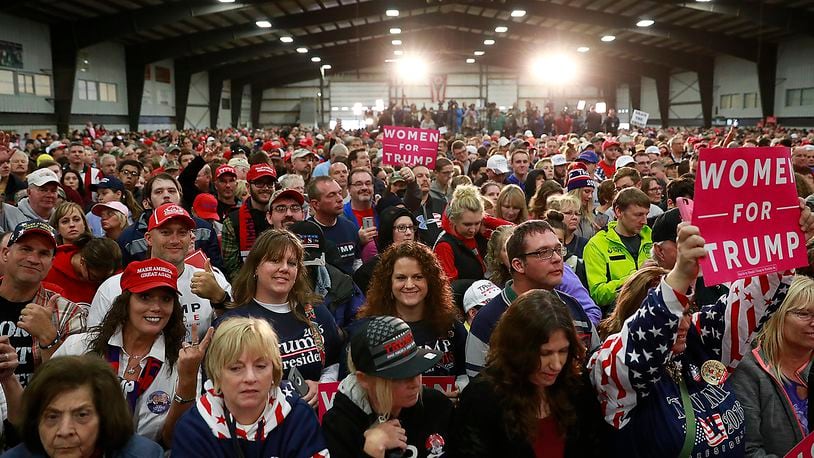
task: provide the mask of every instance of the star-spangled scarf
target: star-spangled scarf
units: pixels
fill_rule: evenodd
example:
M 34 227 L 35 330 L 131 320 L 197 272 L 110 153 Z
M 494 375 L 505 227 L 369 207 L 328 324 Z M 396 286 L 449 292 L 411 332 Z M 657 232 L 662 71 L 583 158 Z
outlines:
M 140 397 L 149 387 L 155 379 L 161 368 L 163 363 L 159 360 L 148 355 L 145 359 L 145 365 L 135 383 L 135 389 L 125 394 L 131 412 L 135 412 L 136 403 Z M 118 346 L 109 345 L 105 356 L 107 361 L 111 366 L 115 374 L 119 374 L 120 358 L 121 350 Z

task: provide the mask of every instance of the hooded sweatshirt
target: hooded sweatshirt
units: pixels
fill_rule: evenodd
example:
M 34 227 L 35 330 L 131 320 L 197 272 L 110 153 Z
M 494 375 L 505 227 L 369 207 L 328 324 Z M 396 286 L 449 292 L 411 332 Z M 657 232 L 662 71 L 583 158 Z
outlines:
M 364 432 L 378 421 L 377 416 L 372 410 L 365 390 L 358 382 L 355 375 L 351 373 L 341 382 L 332 407 L 323 416 L 322 427 L 332 458 L 367 457 L 363 450 L 365 441 Z M 397 419 L 406 431 L 408 450 L 405 456 L 424 458 L 432 458 L 449 457 L 448 448 L 449 439 L 448 435 L 453 409 L 451 401 L 439 391 L 423 387 L 420 398 L 414 406 L 402 409 Z
M 81 279 L 71 264 L 71 259 L 73 255 L 79 252 L 80 248 L 71 244 L 66 244 L 57 247 L 55 256 L 50 270 L 45 280 L 52 283 L 60 285 L 71 285 L 65 291 L 65 297 L 70 300 L 76 303 L 81 303 L 90 304 L 101 282 L 93 282 Z
M 17 207 L 23 214 L 26 218 L 26 220 L 36 220 L 48 223 L 48 218 L 44 218 L 38 215 L 31 206 L 30 201 L 28 197 L 19 200 Z
M 269 457 L 290 458 L 327 458 L 329 455 L 314 412 L 301 398 L 287 397 L 279 387 L 275 387 L 265 409 L 258 420 L 250 425 L 234 424 L 234 439 L 229 426 L 231 416 L 225 408 L 223 395 L 215 392 L 211 381 L 207 381 L 205 385 L 206 392 L 197 400 L 195 408 L 191 408 L 178 420 L 174 431 L 172 451 L 173 458 L 186 457 L 205 458 L 234 457 L 238 456 L 238 448 L 245 458 L 265 458 Z

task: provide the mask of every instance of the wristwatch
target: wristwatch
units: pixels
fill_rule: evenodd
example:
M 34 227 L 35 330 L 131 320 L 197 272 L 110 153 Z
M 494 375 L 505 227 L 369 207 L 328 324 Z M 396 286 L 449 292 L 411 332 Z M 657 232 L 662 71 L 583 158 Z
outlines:
M 39 348 L 42 350 L 47 350 L 52 348 L 59 344 L 61 340 L 61 336 L 59 332 L 57 330 L 56 336 L 52 342 L 47 345 L 42 345 L 42 343 L 38 343 Z

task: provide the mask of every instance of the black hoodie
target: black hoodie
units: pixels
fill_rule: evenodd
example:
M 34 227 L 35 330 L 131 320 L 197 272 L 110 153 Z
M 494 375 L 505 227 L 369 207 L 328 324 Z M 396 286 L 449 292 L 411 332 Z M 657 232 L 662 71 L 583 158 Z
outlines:
M 356 270 L 353 275 L 354 282 L 362 291 L 366 295 L 373 271 L 378 264 L 382 253 L 393 244 L 393 234 L 395 221 L 402 216 L 410 217 L 415 228 L 418 228 L 418 224 L 415 218 L 410 211 L 405 208 L 399 207 L 388 207 L 381 212 L 379 216 L 379 222 L 378 237 L 376 242 L 378 254 L 365 263 Z M 414 238 L 418 233 L 414 232 Z

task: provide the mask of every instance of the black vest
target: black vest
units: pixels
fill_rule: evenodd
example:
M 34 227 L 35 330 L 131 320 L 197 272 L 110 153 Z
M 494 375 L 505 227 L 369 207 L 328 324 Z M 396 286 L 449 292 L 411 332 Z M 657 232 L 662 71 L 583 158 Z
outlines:
M 478 280 L 484 278 L 484 270 L 483 265 L 474 252 L 465 246 L 461 241 L 450 234 L 445 232 L 441 236 L 438 241 L 441 242 L 443 241 L 448 243 L 452 249 L 455 261 L 455 266 L 458 272 L 458 280 L 471 279 Z

